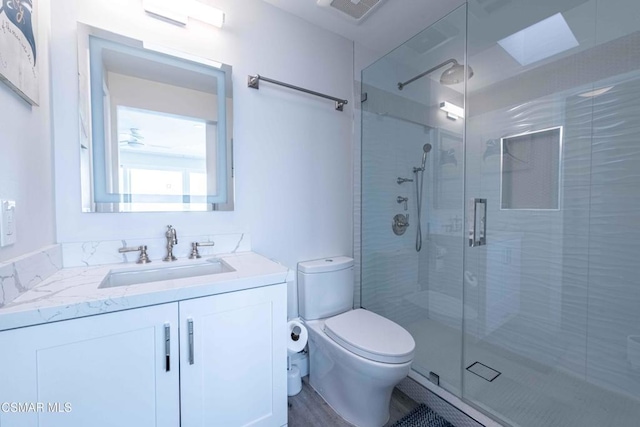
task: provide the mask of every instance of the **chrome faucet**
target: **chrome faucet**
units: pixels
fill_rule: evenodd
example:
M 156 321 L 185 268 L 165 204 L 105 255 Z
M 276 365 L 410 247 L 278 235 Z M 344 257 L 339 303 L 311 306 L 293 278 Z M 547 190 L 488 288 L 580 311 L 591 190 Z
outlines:
M 177 234 L 175 229 L 170 225 L 168 225 L 165 235 L 167 239 L 167 255 L 162 260 L 166 262 L 175 261 L 178 259 L 172 253 L 174 245 L 178 244 Z

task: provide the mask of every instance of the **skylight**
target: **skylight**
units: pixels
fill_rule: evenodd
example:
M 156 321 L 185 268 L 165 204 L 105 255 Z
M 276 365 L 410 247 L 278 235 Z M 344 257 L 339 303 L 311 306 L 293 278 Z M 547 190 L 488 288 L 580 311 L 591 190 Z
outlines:
M 578 46 L 579 44 L 576 38 L 567 23 L 562 14 L 558 13 L 509 36 L 499 41 L 499 45 L 508 53 L 520 64 L 525 66 L 552 56 Z

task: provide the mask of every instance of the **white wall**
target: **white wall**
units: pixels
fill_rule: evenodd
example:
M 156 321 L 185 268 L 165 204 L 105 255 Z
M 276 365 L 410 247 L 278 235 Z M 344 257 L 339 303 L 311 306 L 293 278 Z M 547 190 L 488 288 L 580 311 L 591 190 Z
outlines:
M 62 242 L 127 239 L 133 244 L 136 238 L 161 237 L 166 224 L 171 223 L 184 235 L 250 232 L 254 250 L 280 261 L 292 269 L 301 260 L 339 254 L 352 255 L 352 105 L 353 47 L 350 41 L 313 26 L 259 0 L 219 0 L 206 2 L 226 11 L 227 17 L 224 29 L 219 29 L 192 21 L 186 30 L 146 16 L 139 1 L 123 0 L 53 0 L 52 33 L 52 55 L 56 58 L 51 71 L 54 81 L 53 100 L 56 111 L 54 132 L 56 171 L 56 204 L 58 240 Z M 233 65 L 234 117 L 234 159 L 236 178 L 236 210 L 232 212 L 186 213 L 81 214 L 79 151 L 78 147 L 76 21 Z M 264 83 L 258 92 L 246 87 L 246 75 L 255 73 L 349 99 L 349 104 L 343 113 L 335 111 L 331 102 Z
M 38 24 L 38 69 L 40 77 L 40 105 L 32 107 L 23 100 L 4 84 L 0 82 L 0 199 L 11 199 L 17 202 L 16 214 L 17 240 L 16 244 L 0 249 L 0 263 L 10 259 L 54 243 L 54 221 L 52 171 L 52 153 L 50 132 L 49 57 L 48 41 L 49 37 L 49 4 L 45 1 L 40 3 L 40 18 Z

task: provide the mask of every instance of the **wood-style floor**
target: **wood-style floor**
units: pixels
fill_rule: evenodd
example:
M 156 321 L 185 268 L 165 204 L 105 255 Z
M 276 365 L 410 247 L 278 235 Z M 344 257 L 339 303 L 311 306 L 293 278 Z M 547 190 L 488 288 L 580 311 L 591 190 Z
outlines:
M 308 383 L 306 376 L 303 380 L 302 392 L 295 396 L 289 397 L 288 427 L 352 427 L 352 424 L 345 421 L 338 415 L 331 408 L 315 391 Z M 394 389 L 391 401 L 390 412 L 390 421 L 384 426 L 389 426 L 409 412 L 419 404 L 397 389 Z

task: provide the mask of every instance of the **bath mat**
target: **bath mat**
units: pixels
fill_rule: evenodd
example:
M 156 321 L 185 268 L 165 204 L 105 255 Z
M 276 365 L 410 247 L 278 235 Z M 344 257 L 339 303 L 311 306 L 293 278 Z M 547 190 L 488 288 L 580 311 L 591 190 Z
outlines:
M 426 404 L 421 404 L 391 426 L 392 427 L 454 427 L 453 425 L 430 409 Z

